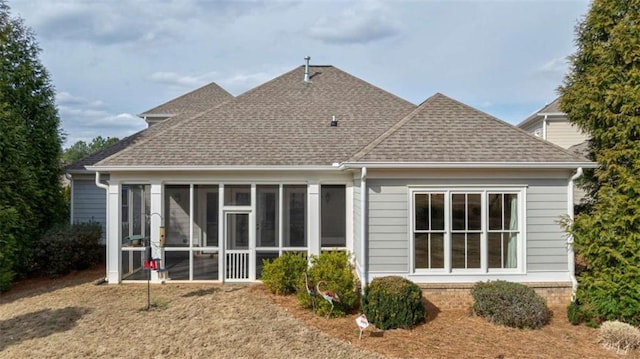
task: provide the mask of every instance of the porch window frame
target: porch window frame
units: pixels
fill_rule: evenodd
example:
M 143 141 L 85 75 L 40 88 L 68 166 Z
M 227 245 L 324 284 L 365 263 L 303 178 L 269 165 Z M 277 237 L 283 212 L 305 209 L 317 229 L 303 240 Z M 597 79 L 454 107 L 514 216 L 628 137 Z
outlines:
M 409 186 L 408 197 L 409 209 L 408 213 L 409 273 L 413 275 L 428 274 L 454 274 L 458 275 L 491 274 L 526 274 L 526 247 L 527 243 L 526 228 L 526 185 L 492 185 L 470 186 L 426 186 Z M 422 231 L 416 231 L 415 214 L 415 194 L 444 194 L 445 225 L 444 238 L 444 268 L 415 268 L 415 234 Z M 490 232 L 488 223 L 489 209 L 488 194 L 515 194 L 517 198 L 518 231 L 517 240 L 517 264 L 515 268 L 488 268 L 488 236 Z M 480 247 L 481 255 L 480 260 L 481 264 L 479 268 L 464 269 L 460 268 L 452 268 L 452 234 L 460 231 L 452 231 L 452 194 L 466 194 L 481 194 L 481 216 Z

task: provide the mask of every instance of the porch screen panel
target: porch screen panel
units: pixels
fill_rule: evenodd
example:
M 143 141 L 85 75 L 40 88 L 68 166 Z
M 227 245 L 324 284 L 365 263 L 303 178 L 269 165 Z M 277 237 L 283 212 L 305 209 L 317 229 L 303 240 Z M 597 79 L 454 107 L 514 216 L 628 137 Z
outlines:
M 321 206 L 321 247 L 346 247 L 346 187 L 343 185 L 322 185 L 320 194 Z
M 218 247 L 218 201 L 219 191 L 217 185 L 194 185 L 194 205 L 193 244 L 194 247 Z
M 415 194 L 414 199 L 414 261 L 416 269 L 427 269 L 444 268 L 444 235 L 445 231 L 444 224 L 445 208 L 444 193 L 427 193 L 425 194 Z
M 165 225 L 166 247 L 188 247 L 190 236 L 189 232 L 190 226 L 190 185 L 165 185 L 165 202 L 164 213 Z
M 279 185 L 259 185 L 255 187 L 257 199 L 256 204 L 257 209 L 256 218 L 256 247 L 279 247 Z
M 307 229 L 307 224 L 306 220 L 307 214 L 307 185 L 283 185 L 283 192 L 284 199 L 283 208 L 283 247 L 307 247 L 307 239 L 306 235 Z

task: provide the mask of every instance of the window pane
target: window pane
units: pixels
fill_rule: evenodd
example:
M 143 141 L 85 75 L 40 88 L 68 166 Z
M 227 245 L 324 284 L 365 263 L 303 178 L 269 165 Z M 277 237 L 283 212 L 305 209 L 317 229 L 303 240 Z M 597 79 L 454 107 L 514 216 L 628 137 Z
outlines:
M 480 268 L 480 259 L 481 255 L 480 244 L 480 233 L 471 233 L 467 235 L 467 268 Z
M 275 185 L 258 185 L 256 188 L 257 198 L 256 237 L 256 245 L 259 247 L 277 247 L 279 234 L 278 224 L 279 220 L 278 218 L 279 186 Z
M 481 230 L 481 194 L 467 194 L 467 206 L 468 230 Z
M 452 201 L 451 205 L 452 217 L 452 230 L 466 230 L 466 225 L 465 221 L 466 217 L 466 194 L 452 194 Z
M 321 246 L 326 247 L 346 247 L 346 187 L 343 185 L 321 185 Z
M 224 198 L 225 196 L 224 205 L 246 206 L 251 205 L 251 185 L 228 185 L 224 187 Z
M 505 258 L 506 256 L 505 263 L 505 268 L 516 268 L 518 263 L 517 262 L 518 232 L 507 232 L 505 236 Z
M 431 268 L 444 268 L 444 235 L 441 233 L 430 233 L 431 239 Z
M 415 194 L 415 230 L 429 230 L 429 200 L 429 194 Z
M 505 220 L 504 227 L 505 230 L 518 231 L 518 217 L 517 212 L 518 214 L 517 203 L 517 194 L 504 194 L 504 216 Z
M 416 269 L 421 268 L 429 268 L 428 261 L 428 255 L 429 257 L 428 248 L 428 233 L 419 233 L 415 235 L 414 240 L 415 246 L 414 244 L 415 254 L 414 252 L 415 267 Z
M 190 210 L 189 198 L 190 188 L 188 185 L 167 185 L 165 188 L 165 217 L 165 235 L 167 247 L 182 247 L 189 246 Z
M 285 185 L 283 188 L 283 194 L 284 198 L 283 202 L 283 238 L 285 247 L 306 247 L 306 209 L 307 185 Z
M 465 243 L 465 233 L 455 233 L 451 235 L 452 239 L 452 268 L 465 268 L 465 250 L 466 252 Z
M 444 230 L 444 220 L 445 216 L 444 203 L 444 194 L 440 193 L 436 194 L 431 194 L 431 230 Z
M 504 252 L 505 249 L 503 243 L 503 239 L 504 233 L 492 232 L 488 234 L 488 264 L 489 268 L 503 268 L 503 264 Z
M 489 214 L 488 212 L 489 224 L 489 230 L 503 230 L 502 224 L 503 220 L 502 216 L 503 214 L 503 199 L 502 194 L 489 194 L 488 196 Z

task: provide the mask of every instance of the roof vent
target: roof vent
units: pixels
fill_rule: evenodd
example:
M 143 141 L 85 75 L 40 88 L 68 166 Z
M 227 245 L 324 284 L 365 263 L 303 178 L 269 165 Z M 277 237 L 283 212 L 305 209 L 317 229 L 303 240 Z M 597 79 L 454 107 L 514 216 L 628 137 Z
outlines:
M 337 127 L 338 125 L 338 119 L 337 121 L 335 114 L 333 117 L 332 115 L 332 120 L 330 124 L 331 127 Z
M 304 81 L 305 82 L 310 82 L 309 72 L 309 68 L 310 56 L 306 56 L 304 59 L 306 63 L 305 64 Z

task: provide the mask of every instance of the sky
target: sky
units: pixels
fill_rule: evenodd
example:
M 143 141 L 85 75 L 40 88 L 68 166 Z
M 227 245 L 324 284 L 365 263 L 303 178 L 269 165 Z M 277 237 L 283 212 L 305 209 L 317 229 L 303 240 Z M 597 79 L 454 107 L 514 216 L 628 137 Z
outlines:
M 139 0 L 8 0 L 12 15 L 21 17 L 34 32 L 41 48 L 40 59 L 49 72 L 56 91 L 56 100 L 67 147 L 80 140 L 89 141 L 97 136 L 122 138 L 147 127 L 138 114 L 211 82 L 215 82 L 235 96 L 303 64 L 305 56 L 310 56 L 312 65 L 332 65 L 417 105 L 435 93 L 440 92 L 515 125 L 557 97 L 557 90 L 569 68 L 567 57 L 575 51 L 575 27 L 588 11 L 589 2 L 585 0 L 528 1 L 518 0 L 489 1 L 401 0 L 390 1 L 286 0 L 261 1 L 171 0 L 161 1 Z

